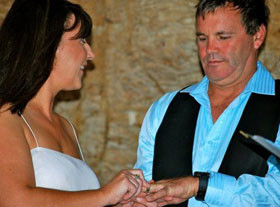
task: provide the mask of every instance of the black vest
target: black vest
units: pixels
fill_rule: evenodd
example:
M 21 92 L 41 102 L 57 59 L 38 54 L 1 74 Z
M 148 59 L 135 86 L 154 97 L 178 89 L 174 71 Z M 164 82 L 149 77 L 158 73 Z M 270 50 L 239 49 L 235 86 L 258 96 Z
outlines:
M 231 175 L 237 178 L 242 174 L 250 174 L 264 177 L 268 169 L 267 162 L 270 153 L 262 148 L 252 140 L 244 138 L 238 131 L 242 130 L 247 133 L 261 135 L 273 141 L 275 141 L 280 121 L 280 81 L 276 81 L 275 92 L 276 96 L 267 95 L 263 95 L 252 93 L 247 103 L 237 127 L 230 142 L 218 172 L 225 174 Z M 153 166 L 153 181 L 165 179 L 192 175 L 192 153 L 194 136 L 198 114 L 200 106 L 193 97 L 186 93 L 182 93 L 178 92 L 170 103 L 165 115 L 156 135 Z M 187 206 L 187 202 L 173 206 Z

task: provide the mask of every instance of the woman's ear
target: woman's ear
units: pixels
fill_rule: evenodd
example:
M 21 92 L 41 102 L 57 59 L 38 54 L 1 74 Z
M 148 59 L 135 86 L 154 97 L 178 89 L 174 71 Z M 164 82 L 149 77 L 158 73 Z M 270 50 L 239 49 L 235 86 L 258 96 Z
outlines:
M 257 51 L 260 48 L 264 41 L 266 36 L 266 27 L 262 24 L 259 28 L 259 30 L 253 35 L 254 39 L 254 46 Z

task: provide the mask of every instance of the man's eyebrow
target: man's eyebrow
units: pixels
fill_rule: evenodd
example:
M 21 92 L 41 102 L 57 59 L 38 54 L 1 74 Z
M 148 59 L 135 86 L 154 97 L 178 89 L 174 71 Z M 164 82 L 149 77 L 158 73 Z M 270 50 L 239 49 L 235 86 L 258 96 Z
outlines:
M 217 32 L 214 34 L 218 35 L 229 34 L 227 35 L 234 34 L 234 32 L 226 31 L 221 31 Z M 196 36 L 207 36 L 207 35 L 201 32 L 196 32 Z
M 204 35 L 205 37 L 205 34 L 200 32 L 196 32 L 196 36 L 199 36 Z
M 230 34 L 234 34 L 234 32 L 226 31 L 220 31 L 215 34 L 217 35 Z

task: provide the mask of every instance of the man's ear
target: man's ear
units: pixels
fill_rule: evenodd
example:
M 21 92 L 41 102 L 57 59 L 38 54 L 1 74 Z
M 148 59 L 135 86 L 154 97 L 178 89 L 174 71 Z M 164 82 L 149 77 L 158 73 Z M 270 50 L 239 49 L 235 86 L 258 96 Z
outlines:
M 266 27 L 262 24 L 259 28 L 259 30 L 253 35 L 254 39 L 254 47 L 257 51 L 260 48 L 264 41 L 266 36 Z

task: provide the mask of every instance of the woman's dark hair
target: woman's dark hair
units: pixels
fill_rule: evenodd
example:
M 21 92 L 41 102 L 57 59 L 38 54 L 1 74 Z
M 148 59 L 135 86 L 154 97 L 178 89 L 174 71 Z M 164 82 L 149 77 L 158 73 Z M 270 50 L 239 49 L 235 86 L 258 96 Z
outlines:
M 200 0 L 196 7 L 197 9 L 196 13 L 196 17 L 200 16 L 204 17 L 205 14 L 209 12 L 214 12 L 216 8 L 221 7 L 225 7 L 229 4 L 233 5 L 238 10 L 240 10 L 242 17 L 242 22 L 245 27 L 247 34 L 254 35 L 259 29 L 259 28 L 262 24 L 267 28 L 269 20 L 269 13 L 270 15 L 269 9 L 266 5 L 264 0 Z
M 78 5 L 64 0 L 15 0 L 12 6 L 2 24 L 0 30 L 0 108 L 5 104 L 9 103 L 12 106 L 8 109 L 13 113 L 23 111 L 26 105 L 36 94 L 48 78 L 51 72 L 53 65 L 57 48 L 64 32 L 70 31 L 81 25 L 79 32 L 73 39 L 84 38 L 89 36 L 91 32 L 92 24 L 90 16 Z M 73 13 L 75 17 L 75 21 L 73 25 L 68 24 L 69 18 Z

